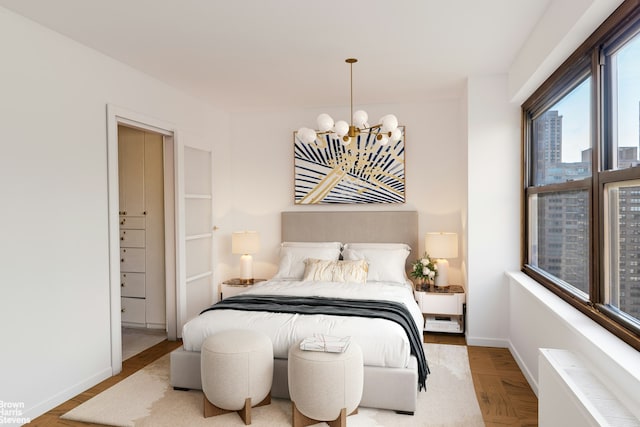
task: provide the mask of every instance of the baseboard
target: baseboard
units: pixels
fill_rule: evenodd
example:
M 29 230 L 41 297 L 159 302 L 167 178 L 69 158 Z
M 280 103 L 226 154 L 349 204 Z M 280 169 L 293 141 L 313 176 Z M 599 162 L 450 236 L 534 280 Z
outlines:
M 467 345 L 472 346 L 492 347 L 501 348 L 509 348 L 509 341 L 505 339 L 490 338 L 484 337 L 474 337 L 467 334 L 466 339 Z
M 121 324 L 122 327 L 129 328 L 133 328 L 142 329 L 146 328 L 146 324 L 142 323 L 134 323 L 122 321 Z
M 511 342 L 510 340 L 508 348 L 519 367 L 533 391 L 537 398 L 538 396 L 538 385 L 537 378 L 533 374 L 528 368 L 523 359 Z
M 112 376 L 112 368 L 108 367 L 87 379 L 72 386 L 50 398 L 30 408 L 24 410 L 22 416 L 32 420 L 85 391 Z
M 166 324 L 162 323 L 147 323 L 146 325 L 147 329 L 154 329 L 165 330 L 166 332 Z

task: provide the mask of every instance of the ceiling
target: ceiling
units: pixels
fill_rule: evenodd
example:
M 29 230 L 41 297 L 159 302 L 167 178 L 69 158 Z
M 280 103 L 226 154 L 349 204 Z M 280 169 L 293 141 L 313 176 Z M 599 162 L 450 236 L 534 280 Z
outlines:
M 359 60 L 353 67 L 354 104 L 411 103 L 430 98 L 460 96 L 466 76 L 507 72 L 516 55 L 551 0 L 269 0 L 0 0 L 1 6 L 24 16 L 212 104 L 230 111 L 323 107 L 349 104 L 349 67 L 343 60 L 353 56 Z

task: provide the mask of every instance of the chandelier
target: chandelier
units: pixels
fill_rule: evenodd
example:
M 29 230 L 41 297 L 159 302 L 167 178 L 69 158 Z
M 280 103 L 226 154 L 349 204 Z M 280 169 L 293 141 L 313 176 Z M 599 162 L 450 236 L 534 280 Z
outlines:
M 350 65 L 350 109 L 351 119 L 350 124 L 343 120 L 334 122 L 332 117 L 325 113 L 320 114 L 317 118 L 317 130 L 301 127 L 297 132 L 297 136 L 302 142 L 310 144 L 315 142 L 318 137 L 324 135 L 328 135 L 332 138 L 339 138 L 345 146 L 350 144 L 351 140 L 362 134 L 374 135 L 376 141 L 385 146 L 389 142 L 394 143 L 400 140 L 402 136 L 402 132 L 398 127 L 398 121 L 395 115 L 389 114 L 384 116 L 379 120 L 379 124 L 369 125 L 368 120 L 368 115 L 364 110 L 353 111 L 353 64 L 358 60 L 355 58 L 348 58 L 344 61 Z

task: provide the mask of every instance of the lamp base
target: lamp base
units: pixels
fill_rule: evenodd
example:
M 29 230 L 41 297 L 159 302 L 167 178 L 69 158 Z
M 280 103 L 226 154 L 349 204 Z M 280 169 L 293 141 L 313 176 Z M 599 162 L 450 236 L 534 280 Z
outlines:
M 435 280 L 435 286 L 440 287 L 445 287 L 449 286 L 448 279 L 448 272 L 449 264 L 446 259 L 437 259 L 438 274 Z
M 252 256 L 248 254 L 245 254 L 240 257 L 240 268 L 241 266 L 240 278 L 243 282 L 249 284 L 253 282 L 252 263 Z

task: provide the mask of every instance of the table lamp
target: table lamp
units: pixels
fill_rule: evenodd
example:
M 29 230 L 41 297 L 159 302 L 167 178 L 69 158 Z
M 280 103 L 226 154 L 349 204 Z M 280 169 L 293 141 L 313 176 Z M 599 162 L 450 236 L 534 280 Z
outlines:
M 260 244 L 259 235 L 256 231 L 241 231 L 232 233 L 232 254 L 240 254 L 241 269 L 240 278 L 244 283 L 250 283 L 253 281 L 252 262 L 252 254 L 253 254 L 259 251 Z
M 432 233 L 427 233 L 425 239 L 425 249 L 429 256 L 437 259 L 438 274 L 435 281 L 435 285 L 443 287 L 449 285 L 448 280 L 448 266 L 449 268 L 448 258 L 458 258 L 458 238 L 457 233 L 439 232 L 434 232 Z

